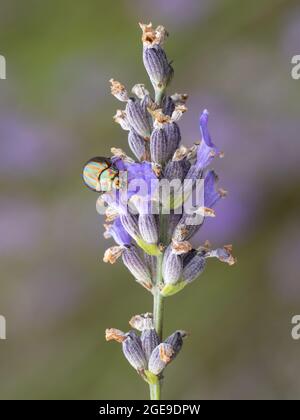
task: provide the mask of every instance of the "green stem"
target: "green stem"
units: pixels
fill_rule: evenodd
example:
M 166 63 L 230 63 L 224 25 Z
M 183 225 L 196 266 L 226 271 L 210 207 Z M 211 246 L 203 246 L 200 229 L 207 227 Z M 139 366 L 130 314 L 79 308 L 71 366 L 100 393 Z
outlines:
M 162 254 L 157 257 L 157 266 L 155 284 L 153 292 L 153 314 L 154 326 L 159 337 L 160 341 L 162 341 L 163 323 L 163 319 L 164 299 L 160 293 L 160 288 L 163 282 L 162 271 L 163 255 L 163 251 Z M 161 388 L 162 386 L 160 378 L 155 384 L 150 384 L 150 400 L 161 400 Z M 164 245 L 165 241 L 166 231 L 167 227 L 166 218 L 162 215 L 160 210 L 160 240 Z M 155 101 L 158 106 L 161 106 L 165 93 L 165 88 L 161 89 L 155 89 Z
M 169 233 L 168 235 L 169 227 L 169 223 L 170 219 L 169 214 L 160 213 L 160 241 L 163 246 L 167 246 L 169 243 Z
M 155 100 L 156 104 L 160 106 L 165 95 L 165 87 L 161 89 L 155 89 Z
M 155 285 L 153 293 L 153 315 L 154 327 L 159 337 L 160 341 L 162 341 L 163 333 L 163 325 L 164 303 L 164 299 L 160 292 L 161 286 L 163 282 L 162 270 L 162 266 L 164 255 L 163 253 L 157 257 L 156 277 L 155 281 Z M 150 384 L 150 396 L 151 400 L 160 400 L 161 396 L 161 379 L 155 384 Z M 163 244 L 165 235 L 167 218 L 160 214 L 160 239 Z
M 162 282 L 162 268 L 163 254 L 157 257 L 157 271 L 156 275 L 155 288 L 153 294 L 154 299 L 153 302 L 153 312 L 154 326 L 159 337 L 162 342 L 163 320 L 164 299 L 160 293 L 160 286 Z M 150 384 L 150 400 L 160 400 L 161 396 L 161 382 L 160 380 L 155 384 Z
M 154 326 L 159 337 L 161 341 L 162 340 L 163 320 L 163 311 L 164 307 L 163 296 L 161 296 L 159 287 L 156 287 L 156 289 L 154 292 L 153 313 L 154 322 Z M 159 256 L 158 259 L 160 258 Z
M 150 399 L 153 400 L 160 400 L 161 398 L 161 385 L 160 380 L 158 383 L 150 385 Z
M 163 298 L 160 293 L 161 287 L 163 283 L 162 267 L 164 254 L 163 251 L 157 258 L 157 265 L 155 286 L 154 293 L 153 312 L 154 326 L 161 341 L 162 341 L 163 319 Z M 166 231 L 168 227 L 167 224 L 168 220 L 166 219 L 166 215 L 162 214 L 162 209 L 160 209 L 160 224 L 159 228 L 160 234 L 160 243 L 165 246 L 165 241 Z

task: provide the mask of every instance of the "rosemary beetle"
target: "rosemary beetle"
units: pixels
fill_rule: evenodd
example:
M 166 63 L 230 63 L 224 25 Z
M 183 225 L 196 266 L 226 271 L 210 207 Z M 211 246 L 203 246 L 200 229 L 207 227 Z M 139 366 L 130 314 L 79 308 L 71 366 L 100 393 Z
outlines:
M 113 164 L 109 158 L 99 157 L 94 157 L 87 162 L 84 166 L 83 171 L 83 180 L 86 186 L 92 190 L 100 193 L 104 193 L 112 190 L 112 188 L 119 189 L 119 170 Z

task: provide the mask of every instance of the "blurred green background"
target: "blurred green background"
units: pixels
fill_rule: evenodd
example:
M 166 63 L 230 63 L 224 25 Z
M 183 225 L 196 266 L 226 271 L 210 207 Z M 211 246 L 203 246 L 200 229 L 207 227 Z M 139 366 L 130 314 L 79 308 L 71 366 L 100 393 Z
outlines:
M 291 317 L 300 312 L 299 241 L 299 167 L 300 161 L 299 124 L 300 82 L 291 78 L 291 57 L 300 53 L 300 8 L 297 0 L 186 0 L 68 1 L 0 0 L 0 51 L 7 59 L 7 80 L 0 80 L 0 262 L 1 266 L 0 313 L 7 319 L 7 341 L 0 341 L 0 399 L 137 399 L 148 398 L 148 388 L 123 358 L 119 344 L 104 342 L 105 327 L 128 328 L 128 321 L 133 314 L 151 310 L 151 296 L 135 283 L 122 265 L 107 266 L 102 261 L 103 251 L 113 243 L 103 240 L 102 221 L 95 211 L 96 196 L 82 185 L 81 165 L 93 155 L 109 155 L 112 145 L 128 150 L 126 135 L 111 119 L 120 104 L 109 93 L 108 80 L 113 77 L 130 87 L 137 82 L 148 82 L 142 63 L 139 21 L 165 25 L 171 34 L 165 47 L 176 71 L 170 90 L 189 93 L 188 112 L 181 121 L 183 141 L 187 145 L 199 139 L 198 116 L 205 107 L 210 110 L 210 129 L 214 140 L 225 153 L 224 159 L 215 162 L 214 167 L 220 176 L 220 186 L 229 190 L 229 196 L 217 208 L 217 218 L 209 221 L 199 234 L 198 241 L 210 240 L 216 247 L 231 242 L 239 262 L 233 268 L 212 260 L 204 274 L 187 289 L 166 301 L 165 335 L 181 327 L 191 333 L 180 356 L 166 371 L 163 396 L 169 399 L 300 398 L 300 343 L 291 339 Z

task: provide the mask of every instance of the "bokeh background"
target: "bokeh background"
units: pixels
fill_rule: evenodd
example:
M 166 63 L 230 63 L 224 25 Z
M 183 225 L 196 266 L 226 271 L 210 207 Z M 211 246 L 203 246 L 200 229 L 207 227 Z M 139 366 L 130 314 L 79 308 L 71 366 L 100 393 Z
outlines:
M 214 140 L 225 153 L 224 159 L 215 162 L 214 167 L 220 176 L 220 186 L 229 190 L 229 195 L 217 208 L 217 218 L 208 221 L 198 237 L 202 242 L 208 239 L 217 246 L 233 242 L 238 264 L 232 268 L 213 260 L 203 275 L 189 287 L 166 302 L 165 334 L 179 328 L 188 330 L 191 334 L 176 362 L 167 368 L 163 396 L 170 399 L 300 398 L 300 343 L 291 339 L 291 317 L 300 313 L 299 241 L 300 82 L 291 78 L 291 56 L 300 53 L 300 8 L 298 0 L 184 0 L 70 1 L 0 0 L 0 51 L 7 59 L 7 80 L 0 80 L 0 263 L 1 267 L 0 312 L 7 320 L 7 341 L 0 341 L 0 399 L 140 399 L 149 397 L 147 387 L 123 358 L 118 344 L 104 342 L 105 327 L 128 328 L 128 320 L 133 314 L 151 310 L 151 297 L 135 283 L 122 265 L 107 266 L 102 261 L 103 251 L 112 244 L 102 238 L 102 221 L 95 209 L 96 195 L 84 188 L 81 178 L 81 166 L 91 155 L 109 155 L 112 145 L 128 150 L 126 135 L 111 119 L 120 104 L 109 93 L 108 80 L 113 77 L 130 87 L 137 82 L 148 82 L 142 63 L 139 21 L 165 24 L 171 35 L 166 45 L 169 58 L 174 59 L 175 75 L 171 90 L 190 94 L 187 112 L 180 123 L 185 144 L 199 139 L 198 113 L 206 107 L 210 112 L 210 128 Z

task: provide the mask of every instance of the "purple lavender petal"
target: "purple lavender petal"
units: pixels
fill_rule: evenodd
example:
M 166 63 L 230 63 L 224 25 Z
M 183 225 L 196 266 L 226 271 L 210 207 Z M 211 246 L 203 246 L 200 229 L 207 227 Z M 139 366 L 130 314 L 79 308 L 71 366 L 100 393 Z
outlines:
M 204 110 L 200 117 L 200 128 L 202 136 L 202 140 L 198 148 L 197 155 L 197 162 L 196 164 L 198 168 L 204 168 L 209 165 L 214 158 L 218 151 L 211 138 L 208 129 L 208 116 L 209 114 L 207 110 Z
M 220 193 L 215 187 L 215 184 L 218 178 L 217 177 L 216 173 L 212 170 L 206 174 L 204 181 L 204 203 L 205 207 L 212 208 L 221 197 L 222 197 Z
M 109 193 L 103 194 L 103 198 L 107 203 L 109 205 L 117 209 L 120 213 L 125 214 L 127 213 L 127 201 L 134 196 L 138 199 L 142 199 L 147 205 L 143 207 L 148 209 L 148 204 L 156 190 L 159 182 L 152 169 L 151 163 L 147 162 L 135 163 L 127 162 L 114 156 L 112 159 L 113 164 L 118 168 L 120 172 L 126 172 L 127 178 L 127 185 L 128 187 L 127 192 L 122 190 L 113 190 Z
M 130 245 L 131 243 L 131 238 L 130 236 L 124 228 L 121 222 L 120 217 L 118 217 L 110 227 L 108 231 L 118 245 L 122 246 L 123 245 Z

